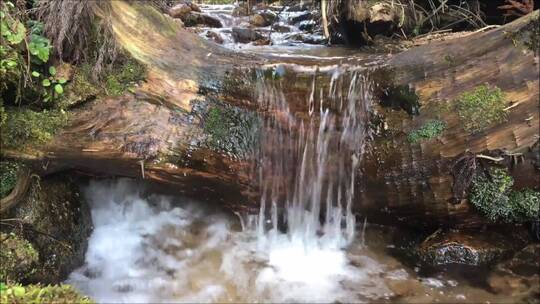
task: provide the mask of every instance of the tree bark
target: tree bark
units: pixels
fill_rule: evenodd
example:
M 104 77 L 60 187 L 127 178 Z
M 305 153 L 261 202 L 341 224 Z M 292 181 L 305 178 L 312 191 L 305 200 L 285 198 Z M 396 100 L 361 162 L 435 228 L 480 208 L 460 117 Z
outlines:
M 232 109 L 243 119 L 256 111 L 271 116 L 257 102 L 253 89 L 255 68 L 268 64 L 288 64 L 290 60 L 232 52 L 202 39 L 183 28 L 172 19 L 142 4 L 113 1 L 110 19 L 117 40 L 133 57 L 149 67 L 148 78 L 135 94 L 95 101 L 73 111 L 69 126 L 59 134 L 51 144 L 40 149 L 41 157 L 34 161 L 41 174 L 71 169 L 104 174 L 141 178 L 173 186 L 178 193 L 199 199 L 217 202 L 235 209 L 256 210 L 259 192 L 252 182 L 250 163 L 238 150 L 225 151 L 208 142 L 207 118 L 210 109 L 218 105 L 223 109 Z M 507 33 L 518 33 L 539 16 L 536 12 L 500 29 L 418 47 L 384 60 L 384 64 L 372 72 L 381 90 L 405 84 L 415 90 L 421 106 L 419 115 L 413 115 L 376 105 L 374 109 L 382 121 L 372 126 L 387 125 L 386 131 L 377 133 L 368 147 L 360 168 L 355 203 L 356 210 L 374 222 L 432 226 L 473 227 L 487 223 L 467 203 L 453 204 L 451 168 L 457 158 L 467 151 L 487 154 L 504 149 L 508 153 L 526 153 L 538 140 L 538 57 L 532 52 L 515 45 Z M 441 103 L 451 104 L 458 95 L 483 83 L 499 86 L 514 105 L 508 112 L 508 120 L 473 136 L 464 131 L 458 116 L 452 110 L 443 115 L 448 127 L 438 139 L 414 144 L 407 141 L 407 132 L 436 117 Z M 306 114 L 312 74 L 289 68 L 284 92 L 292 110 L 298 117 Z M 534 158 L 528 158 L 516 166 L 518 185 L 529 185 L 538 180 L 538 172 L 534 167 Z M 317 60 L 306 58 L 293 63 L 314 68 L 339 64 L 348 65 L 363 64 L 364 59 L 352 59 L 343 63 L 341 59 Z M 243 144 L 248 133 L 235 134 Z M 322 76 L 321 82 L 328 84 L 330 76 Z

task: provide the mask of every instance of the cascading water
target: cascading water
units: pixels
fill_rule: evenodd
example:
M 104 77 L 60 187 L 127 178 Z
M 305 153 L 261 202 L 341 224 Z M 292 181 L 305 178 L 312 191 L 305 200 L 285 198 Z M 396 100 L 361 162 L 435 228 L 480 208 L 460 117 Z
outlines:
M 354 233 L 355 223 L 352 206 L 363 149 L 368 136 L 366 123 L 370 100 L 370 82 L 365 70 L 345 71 L 337 67 L 330 71 L 318 72 L 314 76 L 310 94 L 302 105 L 294 105 L 295 109 L 302 108 L 301 113 L 293 112 L 281 89 L 282 81 L 269 81 L 260 74 L 258 85 L 259 100 L 268 110 L 261 134 L 261 148 L 255 155 L 260 161 L 257 165 L 258 182 L 262 191 L 260 214 L 249 217 L 242 229 L 231 215 L 218 208 L 176 197 L 146 194 L 141 184 L 128 180 L 92 182 L 86 188 L 85 195 L 91 207 L 94 230 L 90 239 L 84 265 L 72 273 L 67 281 L 99 303 L 254 302 L 387 302 L 405 287 L 412 296 L 397 298 L 401 302 L 447 302 L 466 299 L 465 294 L 481 299 L 498 300 L 485 292 L 443 277 L 423 278 L 387 254 L 388 241 L 370 242 L 370 247 L 364 246 L 363 231 L 359 236 Z M 383 238 L 388 232 L 372 226 L 370 240 Z M 331 72 L 329 84 L 321 84 L 317 75 Z
M 263 72 L 258 73 L 258 101 L 266 110 L 277 113 L 266 119 L 259 154 L 255 158 L 259 163 L 259 184 L 262 190 L 261 206 L 256 228 L 262 243 L 272 242 L 278 230 L 278 206 L 284 206 L 283 220 L 290 240 L 294 243 L 302 243 L 304 247 L 341 248 L 354 238 L 355 218 L 352 211 L 357 168 L 362 156 L 367 130 L 367 112 L 371 99 L 371 86 L 366 72 L 357 70 L 352 72 L 345 71 L 338 66 L 331 73 L 331 80 L 327 90 L 317 88 L 317 71 L 313 77 L 311 93 L 307 102 L 308 115 L 307 119 L 299 119 L 291 112 L 278 82 L 265 80 Z M 265 234 L 267 221 L 272 224 L 269 233 Z M 321 212 L 325 215 L 321 224 Z

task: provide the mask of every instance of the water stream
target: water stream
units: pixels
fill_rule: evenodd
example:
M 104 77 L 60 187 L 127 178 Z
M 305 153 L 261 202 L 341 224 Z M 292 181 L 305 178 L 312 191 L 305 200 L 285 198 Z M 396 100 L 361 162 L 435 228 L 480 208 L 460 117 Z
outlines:
M 352 205 L 362 180 L 358 168 L 370 136 L 367 124 L 372 97 L 373 84 L 368 67 L 348 67 L 338 65 L 324 71 L 315 68 L 310 93 L 305 99 L 301 113 L 293 111 L 284 93 L 282 81 L 266 77 L 263 69 L 257 73 L 256 99 L 265 113 L 257 150 L 253 152 L 253 182 L 261 191 L 259 213 L 236 216 L 216 206 L 207 205 L 184 198 L 149 193 L 141 182 L 126 179 L 89 182 L 84 193 L 91 206 L 94 230 L 90 239 L 85 264 L 70 275 L 68 282 L 101 303 L 196 302 L 385 302 L 506 302 L 510 299 L 495 295 L 466 279 L 443 272 L 426 275 L 404 264 L 388 253 L 393 246 L 391 229 L 367 224 L 365 217 L 353 213 Z M 239 21 L 229 18 L 231 6 L 215 6 L 205 11 L 218 17 L 225 26 L 220 32 L 226 36 Z M 316 76 L 326 72 L 330 83 L 319 86 Z M 234 47 L 228 37 L 225 44 Z M 275 34 L 278 42 L 281 34 Z

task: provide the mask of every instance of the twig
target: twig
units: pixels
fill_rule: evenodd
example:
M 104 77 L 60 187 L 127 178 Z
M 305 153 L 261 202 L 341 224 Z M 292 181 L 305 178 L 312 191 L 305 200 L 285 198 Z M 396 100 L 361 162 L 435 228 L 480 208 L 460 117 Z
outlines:
M 497 158 L 481 154 L 479 154 L 475 155 L 476 158 L 480 158 L 490 160 L 496 162 L 500 162 L 504 160 L 504 158 L 502 157 L 497 157 Z

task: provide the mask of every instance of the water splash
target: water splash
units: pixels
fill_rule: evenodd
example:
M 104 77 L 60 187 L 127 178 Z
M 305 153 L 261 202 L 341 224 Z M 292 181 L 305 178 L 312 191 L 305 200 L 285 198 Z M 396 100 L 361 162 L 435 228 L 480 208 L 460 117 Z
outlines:
M 261 243 L 261 247 L 272 246 L 278 232 L 278 223 L 283 222 L 289 240 L 293 243 L 301 243 L 304 248 L 341 248 L 351 242 L 355 235 L 355 217 L 352 212 L 352 205 L 354 200 L 357 174 L 368 132 L 367 120 L 369 107 L 371 103 L 371 84 L 367 70 L 356 69 L 351 71 L 337 66 L 323 75 L 316 69 L 313 75 L 311 89 L 306 106 L 308 117 L 302 119 L 290 110 L 289 104 L 284 95 L 279 81 L 269 80 L 265 77 L 263 72 L 259 72 L 257 89 L 259 105 L 269 112 L 276 113 L 266 119 L 262 134 L 261 149 L 255 157 L 259 171 L 258 179 L 262 194 L 256 229 Z M 281 221 L 278 217 L 277 206 L 284 206 Z M 322 79 L 329 79 L 328 87 L 320 83 Z

